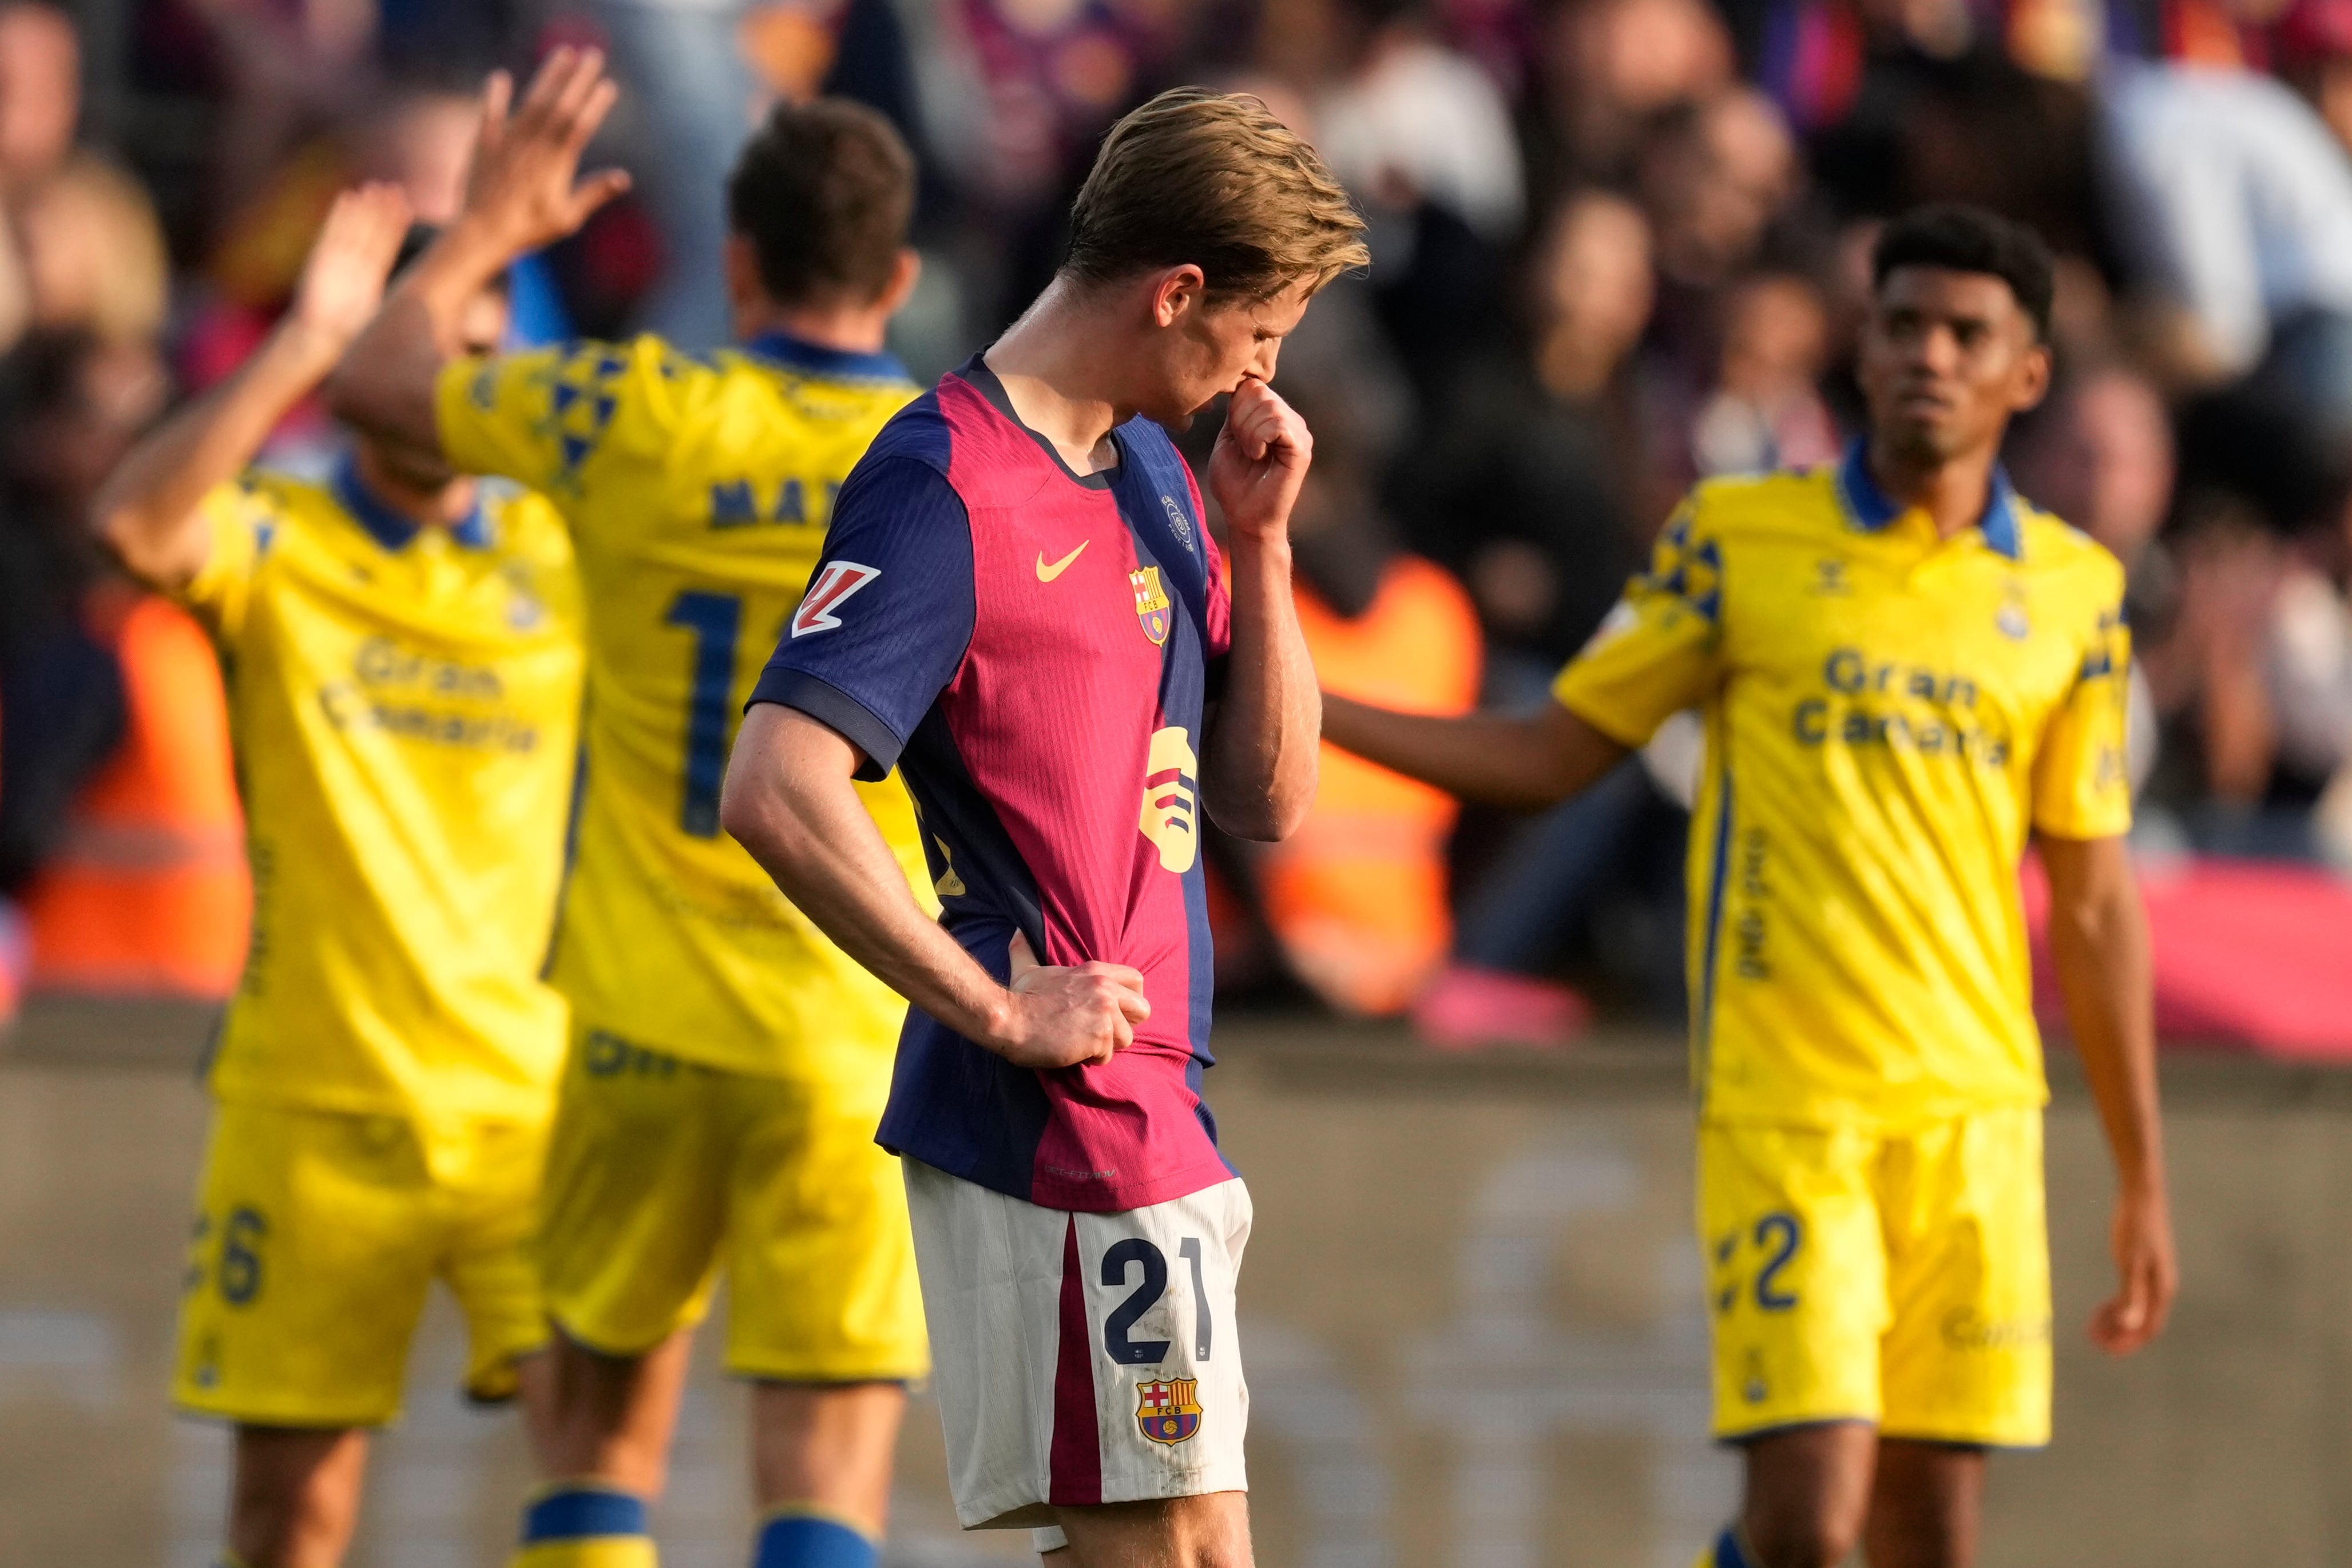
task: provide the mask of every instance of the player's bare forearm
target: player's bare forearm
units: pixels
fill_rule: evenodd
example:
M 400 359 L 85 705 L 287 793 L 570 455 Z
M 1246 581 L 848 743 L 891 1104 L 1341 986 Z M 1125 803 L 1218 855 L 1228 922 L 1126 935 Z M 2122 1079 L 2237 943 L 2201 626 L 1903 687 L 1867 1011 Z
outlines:
M 338 417 L 375 437 L 398 441 L 425 452 L 441 451 L 435 392 L 442 367 L 461 351 L 461 324 L 467 304 L 515 258 L 488 235 L 460 218 L 408 269 L 383 306 L 335 367 L 329 387 L 330 404 Z
M 2137 1348 L 2160 1329 L 2178 1280 L 2169 1220 L 2156 1062 L 2152 971 L 2147 928 L 2126 844 L 2123 839 L 2072 840 L 2044 836 L 2040 847 L 2052 888 L 2050 946 L 2075 1044 L 2104 1125 L 2118 1176 L 2118 1197 L 2113 1240 L 2124 1284 L 2117 1298 L 2102 1309 L 2093 1333 L 2107 1349 L 2120 1353 Z
M 150 586 L 167 592 L 185 587 L 203 570 L 211 538 L 200 508 L 208 491 L 236 476 L 252 459 L 280 419 L 319 383 L 332 365 L 339 345 L 320 340 L 289 321 L 224 382 L 180 410 L 134 446 L 106 481 L 92 507 L 98 535 L 129 572 Z
M 721 800 L 721 824 L 772 876 L 784 894 L 843 950 L 922 1010 L 967 1037 L 984 1040 L 999 1029 L 1003 988 L 921 908 L 907 886 L 905 875 L 852 784 L 859 755 L 837 732 L 793 709 L 763 702 L 747 711 L 730 763 Z
M 1313 665 L 1296 612 L 1288 542 L 1236 538 L 1233 549 L 1232 641 L 1226 686 L 1205 736 L 1202 781 L 1204 802 L 1216 823 L 1235 837 L 1269 842 L 1285 838 L 1303 821 L 1316 793 L 1321 702 Z
M 1337 747 L 1467 800 L 1520 810 L 1546 809 L 1582 790 L 1626 757 L 1628 748 L 1555 701 L 1525 715 L 1429 716 L 1397 712 L 1327 694 L 1323 696 L 1323 737 Z
M 1105 1061 L 1132 1041 L 1134 1025 L 1150 1017 L 1139 972 L 1123 966 L 1095 962 L 1052 967 L 1038 965 L 1024 936 L 1013 941 L 1011 986 L 998 982 L 915 902 L 897 861 L 852 785 L 859 752 L 837 732 L 796 710 L 763 702 L 747 713 L 730 760 L 721 802 L 721 821 L 800 909 L 844 951 L 929 1017 L 1018 1065 L 1050 1069 Z
M 217 387 L 190 402 L 134 446 L 101 487 L 91 512 L 99 535 L 134 576 L 165 591 L 183 588 L 203 570 L 211 541 L 200 510 L 205 495 L 249 464 L 282 418 L 325 378 L 377 306 L 384 280 L 408 221 L 408 204 L 396 187 L 378 184 L 346 192 L 337 199 L 306 262 L 291 308 L 258 350 Z
M 2070 840 L 2044 837 L 2040 843 L 2053 894 L 2050 932 L 2052 952 L 2072 1031 L 2113 1150 L 2121 1182 L 2160 1192 L 2164 1176 L 2155 1054 L 2151 962 L 2146 921 L 2124 840 Z

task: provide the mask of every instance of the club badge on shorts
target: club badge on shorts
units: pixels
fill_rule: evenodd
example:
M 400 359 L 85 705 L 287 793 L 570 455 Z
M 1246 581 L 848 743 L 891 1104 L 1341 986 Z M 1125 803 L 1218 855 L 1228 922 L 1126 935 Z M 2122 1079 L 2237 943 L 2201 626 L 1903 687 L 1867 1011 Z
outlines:
M 1135 1416 L 1142 1434 L 1149 1440 L 1171 1446 L 1191 1439 L 1199 1430 L 1203 1414 L 1196 1397 L 1197 1379 L 1160 1380 L 1145 1380 L 1139 1385 L 1139 1406 Z
M 1156 645 L 1163 645 L 1171 629 L 1171 605 L 1161 581 L 1160 568 L 1152 566 L 1135 569 L 1129 575 L 1134 596 L 1135 609 L 1145 635 Z

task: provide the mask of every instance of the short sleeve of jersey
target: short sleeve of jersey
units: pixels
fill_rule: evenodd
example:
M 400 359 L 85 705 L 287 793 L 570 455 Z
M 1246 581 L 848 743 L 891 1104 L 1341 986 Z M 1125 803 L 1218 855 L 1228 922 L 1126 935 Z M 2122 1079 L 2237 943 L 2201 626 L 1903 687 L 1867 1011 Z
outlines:
M 877 781 L 886 776 L 941 691 L 954 679 L 971 640 L 975 613 L 973 559 L 968 514 L 960 497 L 940 471 L 916 457 L 887 457 L 860 465 L 840 491 L 820 565 L 746 705 L 772 702 L 804 712 L 839 732 L 866 755 L 858 778 Z
M 660 390 L 677 380 L 683 362 L 658 340 L 647 336 L 626 345 L 586 340 L 509 354 L 453 360 L 442 368 L 436 387 L 436 417 L 446 455 L 462 472 L 499 475 L 551 496 L 576 493 L 580 472 L 620 430 L 641 437 L 659 431 Z
M 2035 829 L 2057 837 L 2086 840 L 2116 836 L 2129 831 L 2132 802 L 2126 748 L 2131 641 L 2118 603 L 2100 615 L 2074 685 L 2046 727 L 2032 767 L 2032 813 Z
M 1666 717 L 1706 698 L 1717 683 L 1722 607 L 1722 561 L 1719 542 L 1702 528 L 1695 500 L 1686 500 L 1659 536 L 1649 569 L 1631 580 L 1625 592 L 1587 644 L 1562 670 L 1552 685 L 1556 700 L 1621 744 L 1643 746 Z
M 200 504 L 200 514 L 209 533 L 209 548 L 204 567 L 177 597 L 217 640 L 226 643 L 240 637 L 246 622 L 258 570 L 283 520 L 278 506 L 249 476 L 214 487 Z

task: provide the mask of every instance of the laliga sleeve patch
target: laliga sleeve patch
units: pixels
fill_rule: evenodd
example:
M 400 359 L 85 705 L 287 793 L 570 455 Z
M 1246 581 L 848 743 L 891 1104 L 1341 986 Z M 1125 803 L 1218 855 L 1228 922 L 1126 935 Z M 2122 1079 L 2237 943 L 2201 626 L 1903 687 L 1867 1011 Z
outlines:
M 836 628 L 843 624 L 836 612 L 843 603 L 881 575 L 878 569 L 845 560 L 828 562 L 804 596 L 791 622 L 790 635 L 793 638 Z

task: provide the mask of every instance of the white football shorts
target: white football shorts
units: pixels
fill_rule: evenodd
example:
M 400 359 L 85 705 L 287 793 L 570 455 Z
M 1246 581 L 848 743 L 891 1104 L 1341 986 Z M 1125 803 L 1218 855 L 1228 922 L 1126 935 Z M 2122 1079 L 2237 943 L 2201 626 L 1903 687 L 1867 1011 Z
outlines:
M 1252 1202 L 1238 1177 L 1150 1207 L 1102 1213 L 1047 1209 L 907 1159 L 903 1163 L 952 1493 L 963 1528 L 1034 1528 L 1041 1551 L 1060 1543 L 1054 1509 L 1246 1490 L 1244 1448 L 1249 1402 L 1234 1320 L 1235 1279 L 1252 1225 Z

